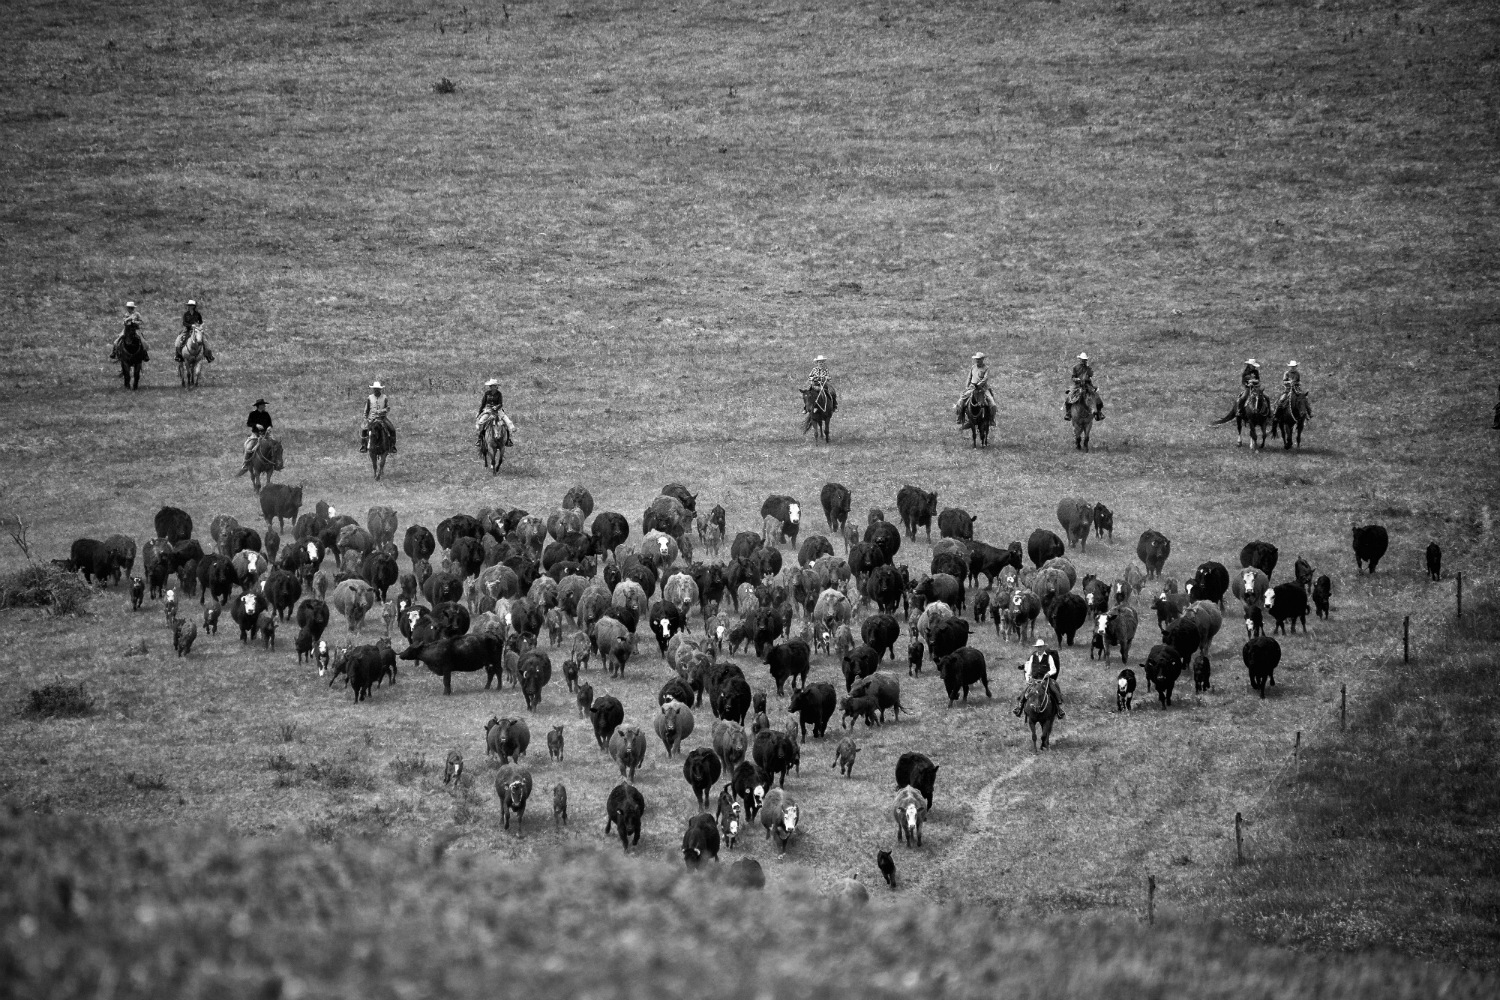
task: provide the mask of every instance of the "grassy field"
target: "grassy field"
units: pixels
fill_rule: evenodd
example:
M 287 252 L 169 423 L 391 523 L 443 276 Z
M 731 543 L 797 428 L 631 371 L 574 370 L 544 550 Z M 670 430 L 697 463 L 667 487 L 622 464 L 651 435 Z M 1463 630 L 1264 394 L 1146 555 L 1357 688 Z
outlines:
M 40 559 L 64 555 L 72 538 L 125 532 L 144 542 L 160 505 L 257 522 L 256 497 L 235 473 L 248 404 L 266 395 L 287 452 L 286 481 L 359 516 L 374 503 L 396 507 L 404 526 L 500 504 L 546 513 L 575 482 L 634 522 L 662 484 L 678 480 L 728 508 L 731 532 L 756 528 L 763 497 L 788 492 L 812 507 L 825 481 L 846 483 L 860 520 L 909 481 L 978 516 L 977 537 L 1002 544 L 1054 523 L 1057 499 L 1077 494 L 1113 507 L 1118 533 L 1075 557 L 1081 572 L 1120 575 L 1148 526 L 1173 538 L 1173 577 L 1261 537 L 1281 546 L 1280 581 L 1300 553 L 1334 580 L 1334 616 L 1285 642 L 1279 685 L 1264 702 L 1245 690 L 1233 620 L 1214 645 L 1215 690 L 1117 717 L 1108 669 L 1063 651 L 1069 715 L 1042 759 L 1008 709 L 1021 649 L 981 633 L 996 698 L 952 709 L 933 676 L 901 681 L 911 719 L 865 732 L 854 781 L 834 777 L 831 747 L 813 745 L 792 784 L 808 826 L 784 862 L 751 839 L 774 885 L 828 887 L 853 869 L 874 884 L 873 851 L 888 846 L 893 759 L 917 747 L 943 765 L 925 849 L 896 855 L 903 879 L 893 910 L 965 900 L 1010 923 L 1037 914 L 1128 922 L 1143 910 L 1148 875 L 1172 932 L 1222 913 L 1267 941 L 1494 966 L 1493 910 L 1466 913 L 1455 938 L 1395 933 L 1445 893 L 1492 899 L 1494 869 L 1436 866 L 1424 891 L 1398 900 L 1304 879 L 1354 910 L 1335 935 L 1322 904 L 1293 908 L 1264 877 L 1297 852 L 1310 773 L 1338 788 L 1349 767 L 1291 763 L 1297 732 L 1307 754 L 1375 760 L 1411 680 L 1393 665 L 1408 614 L 1420 665 L 1451 660 L 1454 570 L 1479 594 L 1493 587 L 1496 438 L 1487 430 L 1500 337 L 1496 281 L 1496 15 L 1487 5 L 855 4 L 746 9 L 545 3 L 416 6 L 394 2 L 327 5 L 16 4 L 9 17 L 18 44 L 0 72 L 0 283 L 12 297 L 0 323 L 0 504 L 28 520 Z M 604 849 L 601 802 L 616 779 L 558 683 L 532 720 L 537 787 L 567 782 L 575 823 L 556 834 L 534 808 L 524 841 L 500 832 L 480 726 L 521 701 L 412 672 L 359 707 L 295 664 L 287 632 L 274 653 L 204 636 L 188 661 L 173 658 L 158 603 L 136 616 L 112 589 L 83 621 L 0 611 L 0 706 L 58 678 L 87 685 L 97 711 L 77 720 L 13 718 L 0 729 L 0 790 L 22 811 L 276 837 L 293 854 L 310 841 L 442 841 L 466 857 L 538 862 Z M 1242 360 L 1253 354 L 1273 373 L 1299 359 L 1317 412 L 1299 453 L 1241 451 L 1211 419 L 1226 410 Z M 670 861 L 693 800 L 677 766 L 655 749 L 638 780 L 649 805 L 642 855 Z M 989 352 L 1001 416 L 994 446 L 976 454 L 947 412 L 974 349 Z M 377 485 L 354 448 L 363 387 L 376 376 L 390 388 L 402 447 Z M 1079 349 L 1092 354 L 1109 415 L 1081 456 L 1059 416 L 1067 369 Z M 501 378 L 519 445 L 494 479 L 478 465 L 470 428 L 482 381 Z M 168 370 L 174 319 L 189 296 L 200 301 L 217 358 L 201 391 L 184 393 Z M 827 447 L 801 438 L 796 390 L 816 352 L 830 356 L 843 401 Z M 139 393 L 122 392 L 105 356 L 125 299 L 141 303 L 153 356 Z M 589 678 L 643 722 L 667 670 L 644 651 L 621 683 Z M 1353 573 L 1349 522 L 1386 524 L 1393 547 L 1374 578 Z M 1458 849 L 1493 859 L 1493 810 L 1458 830 Z M 439 779 L 449 749 L 465 753 L 475 784 L 455 795 Z M 1448 580 L 1426 583 L 1421 552 L 1433 538 L 1445 548 Z M 566 761 L 546 762 L 541 732 L 567 726 Z M 1234 813 L 1243 814 L 1250 875 L 1235 866 Z M 1377 882 L 1405 855 L 1374 853 L 1361 862 Z M 904 545 L 898 561 L 926 570 L 926 539 Z M 1350 697 L 1349 735 L 1337 727 L 1340 688 Z M 1156 633 L 1146 608 L 1138 655 Z

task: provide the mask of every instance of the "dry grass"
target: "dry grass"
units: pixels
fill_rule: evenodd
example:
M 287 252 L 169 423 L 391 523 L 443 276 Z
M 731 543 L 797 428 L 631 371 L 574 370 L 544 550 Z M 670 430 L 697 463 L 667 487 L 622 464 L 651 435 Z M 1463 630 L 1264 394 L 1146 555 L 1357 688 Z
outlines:
M 932 675 L 902 685 L 911 720 L 866 733 L 854 781 L 837 780 L 819 743 L 793 782 L 808 828 L 784 863 L 750 838 L 774 885 L 832 882 L 856 866 L 873 883 L 896 755 L 919 747 L 943 765 L 924 851 L 899 854 L 903 900 L 964 898 L 1002 913 L 1134 917 L 1153 874 L 1163 919 L 1188 922 L 1225 904 L 1236 811 L 1268 831 L 1294 737 L 1330 742 L 1341 685 L 1356 714 L 1391 683 L 1401 616 L 1411 614 L 1420 649 L 1449 624 L 1452 585 L 1422 582 L 1421 551 L 1435 537 L 1472 582 L 1491 578 L 1495 484 L 1488 387 L 1466 373 L 1496 370 L 1500 311 L 1494 298 L 1493 11 L 1470 2 L 1395 21 L 1390 10 L 1146 5 L 729 10 L 709 2 L 657 9 L 527 3 L 499 9 L 345 4 L 295 10 L 138 5 L 122 30 L 115 5 L 29 3 L 7 13 L 19 45 L 0 70 L 0 109 L 7 127 L 0 280 L 14 298 L 0 318 L 0 500 L 26 517 L 39 558 L 65 554 L 72 538 L 122 531 L 144 542 L 163 502 L 189 509 L 202 537 L 215 513 L 257 524 L 258 505 L 236 470 L 244 409 L 266 394 L 287 450 L 286 480 L 359 516 L 376 502 L 399 510 L 402 527 L 501 503 L 547 512 L 576 481 L 634 521 L 663 482 L 684 481 L 746 530 L 767 493 L 814 497 L 830 479 L 852 488 L 857 518 L 911 481 L 978 515 L 979 537 L 1004 543 L 1053 524 L 1057 498 L 1078 493 L 1111 505 L 1121 537 L 1078 555 L 1080 571 L 1118 576 L 1146 526 L 1173 538 L 1172 576 L 1262 537 L 1282 546 L 1282 579 L 1299 553 L 1334 578 L 1334 618 L 1288 640 L 1278 688 L 1264 702 L 1244 690 L 1232 621 L 1215 647 L 1215 691 L 1117 718 L 1107 669 L 1064 651 L 1069 717 L 1043 759 L 1007 710 L 1017 649 L 982 634 L 997 699 L 951 710 Z M 520 697 L 459 678 L 452 699 L 416 670 L 360 706 L 279 651 L 240 647 L 229 626 L 175 659 L 156 602 L 137 615 L 113 587 L 78 621 L 13 610 L 0 615 L 0 704 L 60 676 L 99 699 L 94 716 L 18 726 L 0 760 L 0 785 L 18 806 L 134 822 L 201 824 L 318 840 L 457 837 L 456 850 L 527 864 L 601 841 L 603 798 L 617 779 L 557 684 L 531 719 L 537 791 L 523 840 L 501 833 L 480 727 L 492 714 L 520 714 Z M 1236 452 L 1224 428 L 1209 428 L 1245 355 L 1304 362 L 1318 415 L 1299 454 Z M 642 854 L 670 860 L 693 802 L 679 767 L 654 748 L 638 780 L 649 803 Z M 1109 414 L 1088 457 L 1076 454 L 1057 412 L 1068 359 L 1082 347 L 1096 354 Z M 990 352 L 1002 419 L 991 451 L 972 453 L 948 414 L 968 353 Z M 498 373 L 521 432 L 501 477 L 482 473 L 467 432 L 481 381 Z M 178 301 L 201 301 L 218 358 L 201 392 L 180 392 L 163 363 Z M 391 388 L 402 447 L 377 486 L 354 450 L 362 385 L 377 375 Z M 833 356 L 843 404 L 827 448 L 800 438 L 795 387 L 816 352 Z M 139 394 L 122 394 L 103 358 L 123 299 L 142 301 L 154 356 Z M 619 683 L 586 677 L 646 720 L 665 669 L 646 651 Z M 1374 578 L 1350 574 L 1349 519 L 1387 524 L 1393 549 Z M 461 749 L 469 770 L 456 793 L 412 760 L 439 761 Z M 574 825 L 554 834 L 544 791 L 567 783 Z M 159 775 L 175 795 L 144 794 L 97 771 Z M 566 762 L 538 753 L 546 727 L 567 726 Z M 1324 945 L 1412 947 L 1377 929 Z M 925 570 L 925 540 L 898 557 Z

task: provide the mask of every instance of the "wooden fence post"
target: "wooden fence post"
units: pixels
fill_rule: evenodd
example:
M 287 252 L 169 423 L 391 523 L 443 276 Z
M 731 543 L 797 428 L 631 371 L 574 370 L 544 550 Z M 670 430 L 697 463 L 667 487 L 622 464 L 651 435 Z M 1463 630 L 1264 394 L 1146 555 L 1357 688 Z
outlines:
M 1154 898 L 1156 891 L 1156 881 L 1153 875 L 1148 875 L 1147 886 L 1147 905 L 1148 925 L 1154 925 Z
M 1242 814 L 1238 811 L 1235 816 L 1235 829 L 1237 852 L 1237 864 L 1243 863 L 1242 836 Z
M 1300 730 L 1295 732 L 1294 746 L 1294 750 L 1293 754 L 1295 767 L 1300 767 L 1300 746 L 1302 734 Z
M 1410 617 L 1408 614 L 1403 620 L 1403 664 L 1409 664 L 1409 639 Z
M 1346 685 L 1341 685 L 1340 714 L 1341 731 L 1346 729 Z

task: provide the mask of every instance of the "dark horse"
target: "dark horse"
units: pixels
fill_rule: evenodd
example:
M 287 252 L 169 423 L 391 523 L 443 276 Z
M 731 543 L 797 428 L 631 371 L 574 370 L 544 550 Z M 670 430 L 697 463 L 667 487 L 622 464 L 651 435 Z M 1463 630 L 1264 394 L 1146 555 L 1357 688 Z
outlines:
M 258 493 L 262 487 L 261 476 L 265 477 L 266 484 L 270 484 L 273 471 L 283 471 L 283 451 L 281 443 L 267 434 L 262 436 L 250 454 L 249 461 L 246 467 L 241 469 L 237 475 L 242 475 L 248 471 L 251 475 L 253 488 Z
M 1047 680 L 1043 678 L 1030 681 L 1025 691 L 1023 705 L 1023 716 L 1031 732 L 1034 752 L 1038 750 L 1037 725 L 1041 726 L 1040 749 L 1047 749 L 1054 720 L 1057 714 L 1058 706 L 1051 693 Z
M 1296 447 L 1300 449 L 1303 427 L 1310 414 L 1310 407 L 1305 393 L 1295 392 L 1279 402 L 1275 410 L 1273 425 L 1274 432 L 1281 436 L 1285 449 L 1289 450 L 1293 447 L 1294 431 Z
M 483 456 L 486 466 L 490 468 L 493 474 L 497 474 L 503 462 L 505 448 L 512 444 L 510 431 L 499 418 L 490 421 L 485 427 L 483 441 Z
M 1252 384 L 1248 397 L 1243 403 L 1237 403 L 1230 413 L 1214 422 L 1216 424 L 1226 423 L 1231 419 L 1235 421 L 1237 433 L 1237 447 L 1242 446 L 1244 430 L 1248 427 L 1250 434 L 1253 448 L 1264 449 L 1267 439 L 1272 416 L 1272 403 L 1259 386 Z
M 1070 418 L 1075 434 L 1075 449 L 1088 453 L 1092 426 L 1095 421 L 1099 401 L 1096 393 L 1089 391 L 1079 393 L 1079 398 L 1070 405 Z
M 964 406 L 964 427 L 971 431 L 971 447 L 987 447 L 990 431 L 996 421 L 995 409 L 988 401 L 982 392 L 971 393 Z
M 806 388 L 801 390 L 806 414 L 803 431 L 804 436 L 810 428 L 814 430 L 815 438 L 820 438 L 827 443 L 829 439 L 829 424 L 838 404 L 833 389 Z
M 116 357 L 120 364 L 121 374 L 124 388 L 133 390 L 138 388 L 143 362 L 150 359 L 144 342 L 134 329 L 128 329 L 125 333 L 116 352 Z
M 395 435 L 393 426 L 386 420 L 374 420 L 369 428 L 368 449 L 375 481 L 381 480 L 387 456 L 391 451 Z

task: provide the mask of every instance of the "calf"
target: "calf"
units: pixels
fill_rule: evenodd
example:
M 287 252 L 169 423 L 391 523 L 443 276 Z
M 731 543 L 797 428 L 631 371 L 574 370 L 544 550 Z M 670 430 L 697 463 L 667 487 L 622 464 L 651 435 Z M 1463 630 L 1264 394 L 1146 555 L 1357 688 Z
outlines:
M 852 771 L 859 748 L 855 740 L 849 737 L 842 737 L 835 749 L 835 755 L 832 767 L 837 767 L 841 775 L 847 778 L 852 776 Z
M 906 847 L 912 847 L 914 838 L 917 846 L 921 846 L 922 840 L 921 832 L 927 810 L 920 792 L 908 785 L 899 789 L 895 795 L 893 811 L 897 827 L 898 842 L 904 840 Z
M 1320 575 L 1314 585 L 1312 592 L 1312 598 L 1316 611 L 1316 616 L 1326 620 L 1329 616 L 1331 592 L 1331 579 L 1326 575 Z
M 577 661 L 571 658 L 563 660 L 562 669 L 568 692 L 576 692 L 578 687 L 579 675 L 579 665 Z
M 588 717 L 593 703 L 593 690 L 591 684 L 583 683 L 577 687 L 576 700 L 580 718 Z
M 1183 667 L 1183 656 L 1177 649 L 1168 645 L 1158 644 L 1151 649 L 1145 662 L 1145 671 L 1148 686 L 1156 689 L 1162 709 L 1170 706 L 1173 689 Z
M 843 715 L 841 722 L 841 730 L 847 724 L 852 725 L 852 719 L 863 718 L 867 727 L 875 725 L 878 702 L 873 695 L 864 695 L 859 697 L 851 696 L 842 699 L 841 708 Z
M 609 794 L 606 805 L 607 819 L 605 832 L 607 836 L 613 827 L 617 828 L 624 849 L 628 850 L 632 843 L 638 846 L 640 835 L 642 818 L 646 808 L 644 798 L 640 791 L 628 782 L 621 782 Z
M 893 890 L 896 886 L 896 873 L 894 863 L 890 852 L 883 850 L 879 850 L 876 857 L 877 866 L 888 886 Z
M 1195 693 L 1201 693 L 1210 689 L 1211 671 L 1211 664 L 1209 658 L 1204 651 L 1198 650 L 1192 657 L 1191 666 L 1194 683 Z
M 1261 636 L 1246 642 L 1242 648 L 1242 659 L 1247 668 L 1251 689 L 1259 692 L 1261 699 L 1265 698 L 1265 688 L 1268 680 L 1271 686 L 1275 686 L 1274 671 L 1281 657 L 1281 649 L 1275 639 L 1268 636 Z
M 909 642 L 907 651 L 908 659 L 908 677 L 920 677 L 923 665 L 924 651 L 924 646 L 920 638 L 914 638 Z
M 1117 712 L 1123 709 L 1128 713 L 1132 711 L 1132 702 L 1137 683 L 1135 674 L 1133 670 L 1128 668 L 1120 670 L 1117 680 Z
M 716 809 L 722 843 L 729 848 L 735 847 L 744 825 L 744 806 L 734 795 L 732 788 L 727 782 L 719 795 Z
M 567 825 L 567 790 L 563 783 L 557 783 L 553 790 L 553 811 L 555 828 L 560 825 Z
M 1431 581 L 1438 581 L 1441 577 L 1441 564 L 1442 554 L 1440 546 L 1433 540 L 1428 546 L 1425 553 L 1428 576 Z M 134 581 L 131 586 L 134 588 Z M 131 591 L 134 596 L 134 589 Z
M 274 643 L 277 626 L 277 618 L 274 612 L 268 610 L 262 613 L 257 623 L 266 649 L 274 649 Z
M 564 726 L 555 726 L 550 729 L 547 736 L 547 744 L 550 758 L 561 761 L 564 755 Z
M 173 644 L 176 655 L 180 658 L 189 654 L 197 634 L 197 626 L 190 620 L 179 620 L 174 624 L 173 635 Z
M 689 819 L 682 841 L 682 848 L 685 864 L 690 868 L 700 867 L 706 855 L 717 861 L 720 843 L 719 828 L 715 817 L 705 812 Z
M 132 577 L 130 585 L 130 598 L 132 611 L 138 611 L 142 606 L 145 595 L 145 581 L 138 577 Z
M 444 784 L 458 783 L 463 770 L 463 757 L 459 751 L 454 750 L 449 752 L 446 759 L 443 780 Z
M 204 630 L 206 634 L 217 634 L 218 626 L 221 613 L 221 608 L 217 606 L 208 606 L 204 608 L 203 615 Z

